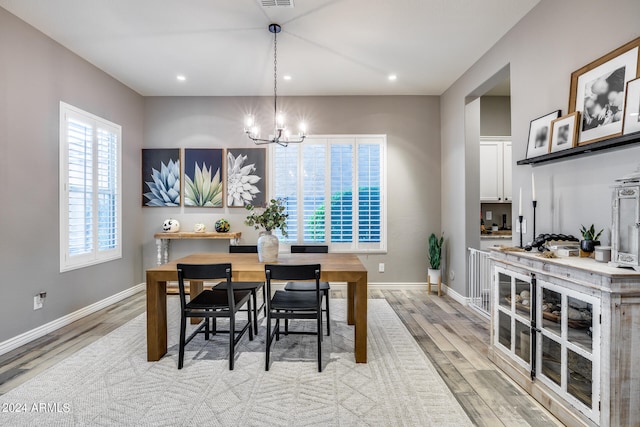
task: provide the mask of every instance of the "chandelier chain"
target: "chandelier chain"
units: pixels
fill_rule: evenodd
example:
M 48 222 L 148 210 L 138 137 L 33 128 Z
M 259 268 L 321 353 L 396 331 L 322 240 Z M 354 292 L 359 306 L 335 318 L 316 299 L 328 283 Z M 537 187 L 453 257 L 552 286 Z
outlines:
M 274 32 L 274 127 L 276 130 L 278 125 L 277 122 L 277 67 L 277 32 Z

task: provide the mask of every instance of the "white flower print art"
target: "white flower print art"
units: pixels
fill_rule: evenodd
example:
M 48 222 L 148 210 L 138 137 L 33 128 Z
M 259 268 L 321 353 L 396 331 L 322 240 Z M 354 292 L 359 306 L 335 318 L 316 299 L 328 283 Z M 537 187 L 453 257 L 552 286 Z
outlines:
M 261 148 L 254 149 L 231 149 L 227 150 L 227 207 L 243 207 L 248 204 L 261 207 L 265 204 L 264 184 L 265 160 L 266 150 Z

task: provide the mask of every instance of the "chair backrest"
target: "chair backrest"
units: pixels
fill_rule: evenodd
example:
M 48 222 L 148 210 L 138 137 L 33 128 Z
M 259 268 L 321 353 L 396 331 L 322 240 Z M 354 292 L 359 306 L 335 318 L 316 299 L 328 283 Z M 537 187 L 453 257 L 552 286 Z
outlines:
M 291 253 L 328 253 L 328 245 L 291 245 Z
M 265 267 L 265 271 L 267 290 L 267 295 L 272 295 L 271 290 L 271 279 L 288 281 L 290 280 L 297 281 L 304 280 L 302 281 L 314 280 L 316 288 L 316 297 L 319 305 L 320 303 L 320 286 L 321 264 L 300 265 L 293 265 L 267 264 Z
M 234 305 L 234 297 L 231 280 L 232 276 L 232 265 L 229 263 L 223 263 L 219 264 L 177 264 L 179 291 L 180 296 L 181 308 L 184 309 L 186 305 L 185 287 L 184 280 L 193 280 L 197 281 L 212 280 L 226 279 L 227 283 L 227 295 L 230 306 Z
M 229 248 L 229 253 L 257 253 L 257 245 L 230 245 Z

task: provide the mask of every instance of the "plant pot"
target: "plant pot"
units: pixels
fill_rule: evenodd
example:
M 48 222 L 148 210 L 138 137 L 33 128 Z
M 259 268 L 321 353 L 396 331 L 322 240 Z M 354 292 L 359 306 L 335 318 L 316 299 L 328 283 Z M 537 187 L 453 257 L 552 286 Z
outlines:
M 580 249 L 584 252 L 592 253 L 595 249 L 595 246 L 599 246 L 600 242 L 599 241 L 589 240 L 581 240 L 580 243 Z
M 437 283 L 441 277 L 441 269 L 433 269 L 429 268 L 428 271 L 429 281 L 432 283 Z
M 279 245 L 279 241 L 277 237 L 273 235 L 271 231 L 264 231 L 260 236 L 257 241 L 258 258 L 260 262 L 276 262 L 278 257 Z

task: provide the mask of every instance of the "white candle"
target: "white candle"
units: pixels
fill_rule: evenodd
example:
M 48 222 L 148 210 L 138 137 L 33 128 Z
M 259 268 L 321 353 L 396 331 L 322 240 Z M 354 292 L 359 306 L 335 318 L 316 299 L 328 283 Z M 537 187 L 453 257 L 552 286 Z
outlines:
M 537 199 L 536 200 L 535 182 L 534 174 L 532 173 L 531 179 L 532 181 L 532 201 L 536 201 Z
M 522 210 L 522 189 L 520 186 L 519 197 L 519 211 L 518 215 L 521 216 L 523 215 Z

